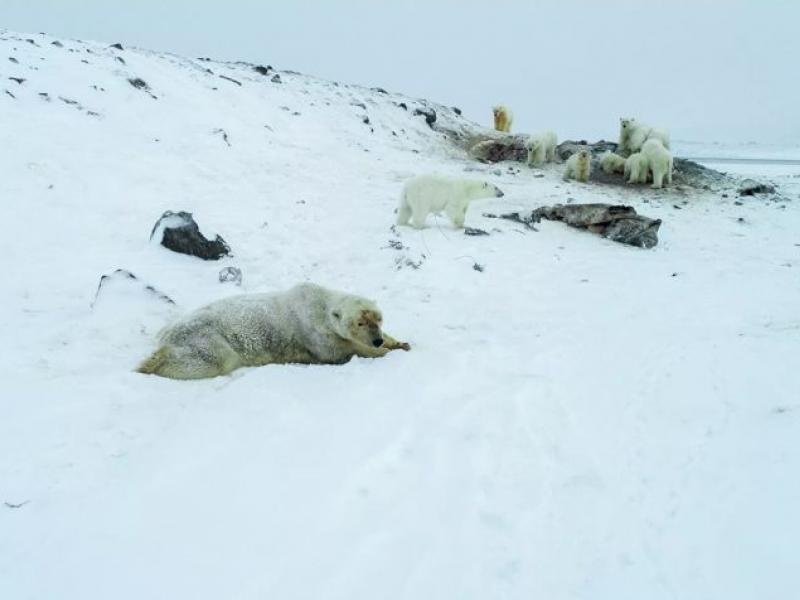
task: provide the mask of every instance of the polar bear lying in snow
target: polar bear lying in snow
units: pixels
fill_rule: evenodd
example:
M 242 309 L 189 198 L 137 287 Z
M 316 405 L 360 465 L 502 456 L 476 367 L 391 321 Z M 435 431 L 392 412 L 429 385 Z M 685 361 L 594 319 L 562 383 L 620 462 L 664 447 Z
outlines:
M 456 228 L 464 227 L 465 214 L 472 200 L 504 196 L 503 191 L 488 182 L 459 178 L 452 178 L 434 174 L 414 177 L 404 185 L 397 213 L 397 225 L 408 225 L 410 219 L 414 227 L 419 229 L 424 227 L 428 214 L 444 211 Z
M 557 144 L 557 137 L 555 133 L 551 131 L 536 134 L 531 136 L 526 144 L 528 152 L 527 159 L 530 166 L 539 166 L 546 162 L 553 162 L 555 159 L 555 152 Z
M 644 142 L 650 139 L 656 139 L 660 140 L 666 149 L 670 149 L 670 136 L 668 131 L 650 126 L 631 118 L 620 118 L 620 131 L 618 151 L 622 156 L 628 156 L 633 153 L 640 151 Z
M 610 151 L 606 151 L 600 155 L 599 163 L 603 171 L 608 174 L 620 173 L 619 174 L 624 173 L 626 159 Z
M 380 357 L 395 349 L 410 350 L 410 345 L 395 340 L 381 330 L 382 315 L 374 303 L 364 298 L 332 290 L 310 283 L 303 283 L 281 293 L 245 294 L 223 299 L 196 310 L 161 332 L 159 348 L 137 368 L 137 372 L 178 379 L 208 378 L 229 373 L 239 367 L 264 365 L 274 363 L 343 364 L 355 355 L 363 357 Z

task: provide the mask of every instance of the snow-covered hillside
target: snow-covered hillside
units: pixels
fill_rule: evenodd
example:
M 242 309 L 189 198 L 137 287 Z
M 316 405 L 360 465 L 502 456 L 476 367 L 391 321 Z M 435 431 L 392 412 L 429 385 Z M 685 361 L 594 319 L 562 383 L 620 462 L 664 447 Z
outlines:
M 797 178 L 774 176 L 786 201 L 736 197 L 730 192 L 589 185 L 561 182 L 561 164 L 537 172 L 518 163 L 487 165 L 473 161 L 413 111 L 433 107 L 440 125 L 474 128 L 449 107 L 279 70 L 261 74 L 250 65 L 183 58 L 141 50 L 0 31 L 0 148 L 2 152 L 2 392 L 0 400 L 0 599 L 513 599 L 785 600 L 794 594 L 800 528 L 800 209 Z M 305 279 L 373 298 L 383 308 L 386 330 L 414 347 L 379 360 L 356 359 L 343 366 L 266 366 L 211 380 L 186 382 L 136 374 L 131 369 L 154 348 L 156 331 L 172 317 L 228 294 L 285 289 Z M 424 230 L 392 229 L 399 190 L 407 177 L 429 171 L 485 178 L 505 191 L 505 197 L 473 204 L 466 223 L 491 235 L 470 238 L 440 219 Z M 569 201 L 626 203 L 662 222 L 657 248 L 642 251 L 548 221 L 535 232 L 481 215 Z M 216 262 L 175 254 L 148 240 L 152 225 L 165 210 L 190 210 L 205 232 L 222 234 L 235 256 Z M 100 276 L 124 267 L 177 302 L 174 307 L 134 291 L 102 295 L 91 309 Z M 217 281 L 225 265 L 243 269 L 242 287 Z M 608 115 L 608 138 L 615 137 L 618 115 Z

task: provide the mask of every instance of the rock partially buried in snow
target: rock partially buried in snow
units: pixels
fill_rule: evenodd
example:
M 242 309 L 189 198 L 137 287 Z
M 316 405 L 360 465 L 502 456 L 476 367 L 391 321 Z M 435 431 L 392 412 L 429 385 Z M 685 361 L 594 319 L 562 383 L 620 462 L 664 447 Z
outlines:
M 752 196 L 758 194 L 773 194 L 776 192 L 776 188 L 772 185 L 757 182 L 751 179 L 745 179 L 738 188 L 738 192 L 739 196 Z
M 275 74 L 271 79 L 271 82 L 276 83 L 283 83 L 279 74 Z
M 209 240 L 203 236 L 191 213 L 182 211 L 175 213 L 171 211 L 166 211 L 155 224 L 150 236 L 151 240 L 160 238 L 161 245 L 173 251 L 198 257 L 205 260 L 217 260 L 230 254 L 230 248 L 221 236 L 217 235 L 214 240 Z
M 125 296 L 143 297 L 170 305 L 176 304 L 169 296 L 150 285 L 144 283 L 135 275 L 129 271 L 122 269 L 117 269 L 112 273 L 101 276 L 95 296 L 91 305 L 92 309 L 96 308 L 100 302 L 113 295 L 118 298 Z
M 219 271 L 219 281 L 222 283 L 232 282 L 238 286 L 240 286 L 242 282 L 242 272 L 240 268 L 228 266 Z
M 413 115 L 419 115 L 424 116 L 426 122 L 431 129 L 438 118 L 434 109 L 427 107 L 423 107 L 421 108 L 415 108 Z

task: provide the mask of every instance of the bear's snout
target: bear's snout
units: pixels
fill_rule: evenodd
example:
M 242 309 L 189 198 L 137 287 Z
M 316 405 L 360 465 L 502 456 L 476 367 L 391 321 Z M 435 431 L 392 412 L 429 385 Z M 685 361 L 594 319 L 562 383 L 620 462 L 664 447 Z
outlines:
M 372 343 L 373 343 L 373 346 L 377 348 L 382 346 L 384 341 L 382 338 L 375 338 Z

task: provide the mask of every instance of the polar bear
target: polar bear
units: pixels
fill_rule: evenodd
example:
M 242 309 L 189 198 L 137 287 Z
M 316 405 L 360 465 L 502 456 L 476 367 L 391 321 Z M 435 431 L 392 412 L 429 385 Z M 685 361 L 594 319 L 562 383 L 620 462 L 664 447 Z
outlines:
M 501 197 L 505 194 L 497 187 L 487 182 L 460 178 L 452 178 L 434 174 L 428 174 L 415 177 L 406 182 L 402 191 L 401 198 L 397 213 L 397 225 L 408 225 L 411 219 L 413 227 L 420 229 L 424 227 L 428 214 L 444 211 L 456 228 L 463 228 L 467 209 L 472 200 L 496 197 Z
M 553 162 L 555 159 L 555 152 L 557 144 L 557 136 L 553 131 L 548 131 L 533 135 L 529 138 L 526 144 L 528 152 L 527 159 L 530 166 L 539 166 L 546 162 Z
M 649 171 L 649 165 L 647 157 L 640 152 L 632 154 L 626 159 L 624 169 L 624 176 L 629 184 L 646 183 L 648 179 Z
M 650 126 L 631 118 L 620 118 L 620 131 L 618 151 L 621 155 L 626 156 L 639 151 L 646 140 L 651 139 L 659 139 L 667 150 L 670 148 L 670 136 L 668 131 Z
M 591 154 L 587 149 L 582 149 L 572 154 L 568 159 L 566 163 L 566 167 L 563 178 L 564 180 L 573 179 L 582 182 L 587 182 L 591 172 Z
M 672 155 L 663 145 L 659 139 L 649 139 L 642 144 L 641 154 L 646 158 L 649 168 L 652 173 L 653 181 L 652 187 L 657 189 L 662 187 L 665 177 L 667 184 L 672 184 L 673 159 Z
M 608 174 L 620 173 L 619 174 L 624 173 L 626 159 L 610 151 L 605 151 L 600 156 L 599 163 L 603 171 Z
M 223 299 L 196 310 L 162 331 L 158 349 L 138 367 L 137 372 L 177 379 L 209 378 L 229 373 L 240 367 L 279 363 L 328 364 L 343 364 L 355 355 L 363 357 L 380 357 L 395 349 L 410 350 L 410 345 L 395 340 L 381 330 L 382 314 L 371 300 L 304 282 L 282 293 L 244 294 Z
M 492 108 L 494 119 L 494 126 L 495 130 L 503 132 L 510 132 L 513 119 L 513 113 L 507 106 L 501 105 L 497 105 Z

